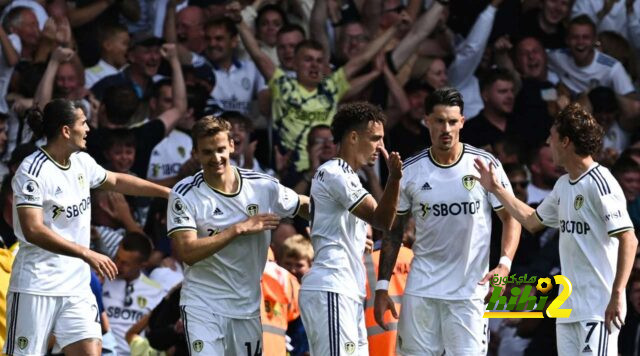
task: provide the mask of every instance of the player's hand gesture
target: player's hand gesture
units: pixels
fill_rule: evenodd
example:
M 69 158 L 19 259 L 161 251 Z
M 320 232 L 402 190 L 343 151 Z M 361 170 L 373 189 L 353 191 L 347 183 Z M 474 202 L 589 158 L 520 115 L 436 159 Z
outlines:
M 263 214 L 257 214 L 242 222 L 237 224 L 239 234 L 250 234 L 259 232 L 267 230 L 274 230 L 278 226 L 280 222 L 280 218 L 278 215 L 270 213 Z
M 384 320 L 384 315 L 388 309 L 390 310 L 393 317 L 396 319 L 398 318 L 398 314 L 395 308 L 395 304 L 389 295 L 387 290 L 377 290 L 375 294 L 374 305 L 374 317 L 376 322 L 379 326 L 385 330 L 388 330 L 388 326 L 385 325 Z
M 90 267 L 96 271 L 100 277 L 106 277 L 111 280 L 115 279 L 118 274 L 117 268 L 114 262 L 110 258 L 106 256 L 86 248 L 82 256 L 83 260 L 90 265 Z
M 501 186 L 497 178 L 495 173 L 493 164 L 487 164 L 484 160 L 480 158 L 476 158 L 474 165 L 476 169 L 480 175 L 475 177 L 478 182 L 489 192 L 494 192 Z
M 497 276 L 498 280 L 502 281 L 504 279 L 501 277 L 507 277 L 510 271 L 503 265 L 499 264 L 496 268 L 488 272 L 484 277 L 478 284 L 483 285 L 485 284 Z M 489 303 L 492 294 L 494 289 L 494 285 L 490 284 L 488 292 L 484 299 L 485 304 Z M 501 295 L 505 292 L 506 286 L 502 286 L 501 291 Z
M 610 301 L 606 309 L 605 314 L 605 326 L 610 335 L 612 333 L 611 322 L 620 330 L 624 324 L 623 313 L 624 298 L 625 298 L 624 294 L 612 293 Z
M 399 153 L 395 152 L 388 153 L 384 147 L 380 147 L 380 152 L 383 156 L 386 162 L 388 169 L 390 178 L 398 179 L 402 179 L 402 167 L 403 163 L 400 157 Z

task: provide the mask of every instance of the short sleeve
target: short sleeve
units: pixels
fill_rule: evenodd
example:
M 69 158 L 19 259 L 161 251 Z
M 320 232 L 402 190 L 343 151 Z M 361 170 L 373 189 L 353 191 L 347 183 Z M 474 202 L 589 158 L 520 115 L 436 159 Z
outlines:
M 91 189 L 97 188 L 103 184 L 107 179 L 107 171 L 101 166 L 89 155 L 85 153 L 78 153 L 83 155 L 82 157 L 86 171 L 87 176 L 89 180 Z
M 280 216 L 284 216 L 293 217 L 298 213 L 300 202 L 298 194 L 291 189 L 284 186 L 276 182 L 275 187 L 275 197 L 274 202 L 272 206 L 274 213 Z
M 626 95 L 636 92 L 630 77 L 621 63 L 617 62 L 612 68 L 611 77 L 614 91 L 619 95 Z
M 397 215 L 404 215 L 410 212 L 411 206 L 412 201 L 410 192 L 408 191 L 406 174 L 401 178 L 400 187 L 399 200 L 397 208 Z
M 362 185 L 357 175 L 356 174 L 340 173 L 332 173 L 325 171 L 324 187 L 332 198 L 349 211 L 351 211 L 359 205 L 369 193 Z
M 345 73 L 343 66 L 329 76 L 329 80 L 335 91 L 335 94 L 338 99 L 342 97 L 349 89 L 350 85 Z
M 287 82 L 289 78 L 287 78 L 286 73 L 280 68 L 277 67 L 268 83 L 268 86 L 272 93 L 274 97 L 281 95 L 283 85 Z
M 172 190 L 170 194 L 167 210 L 167 235 L 171 236 L 174 232 L 186 230 L 197 230 L 194 217 L 195 213 L 194 208 L 187 203 L 184 198 Z
M 559 228 L 558 213 L 559 200 L 557 191 L 558 183 L 556 185 L 552 191 L 540 204 L 535 211 L 536 216 L 541 223 L 546 226 L 554 228 Z
M 38 178 L 26 172 L 26 166 L 21 166 L 12 179 L 12 188 L 14 195 L 14 203 L 18 208 L 23 207 L 42 207 L 44 198 L 44 182 Z
M 623 231 L 633 229 L 633 224 L 626 208 L 626 200 L 621 188 L 615 180 L 609 179 L 603 186 L 603 191 L 606 195 L 600 195 L 599 189 L 594 189 L 591 193 L 592 197 L 590 200 L 594 210 L 599 217 L 605 224 L 607 231 L 610 236 Z M 610 193 L 606 194 L 608 188 L 610 188 Z
M 494 165 L 496 173 L 500 182 L 505 189 L 513 195 L 512 187 L 508 178 L 502 166 L 503 165 Z M 490 192 L 489 196 L 489 200 L 491 205 L 494 210 L 498 210 L 503 209 L 502 203 L 492 194 Z

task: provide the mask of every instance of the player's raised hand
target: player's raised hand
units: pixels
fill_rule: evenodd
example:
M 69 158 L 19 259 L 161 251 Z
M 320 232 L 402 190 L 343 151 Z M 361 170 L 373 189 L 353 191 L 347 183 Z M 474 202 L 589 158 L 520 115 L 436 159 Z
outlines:
M 387 290 L 377 290 L 375 294 L 374 305 L 374 317 L 376 322 L 379 326 L 385 330 L 388 330 L 388 326 L 385 325 L 384 320 L 384 315 L 388 309 L 390 310 L 393 317 L 397 319 L 398 318 L 398 314 L 395 308 L 395 304 L 389 295 Z
M 402 178 L 402 161 L 400 157 L 399 153 L 395 152 L 388 153 L 386 149 L 382 146 L 380 148 L 380 152 L 385 159 L 388 169 L 390 178 L 398 179 Z
M 257 214 L 240 223 L 237 224 L 238 230 L 240 234 L 250 234 L 259 232 L 267 230 L 274 230 L 278 226 L 280 222 L 280 218 L 278 215 L 270 213 L 265 213 L 263 214 Z
M 476 169 L 480 175 L 475 177 L 478 182 L 489 192 L 494 192 L 500 185 L 495 173 L 493 164 L 487 164 L 484 160 L 480 158 L 476 158 L 474 161 L 474 165 Z
M 610 300 L 605 312 L 605 326 L 610 335 L 612 333 L 612 329 L 611 324 L 612 323 L 620 330 L 624 324 L 624 316 L 623 312 L 624 298 L 625 298 L 624 294 L 619 294 L 613 293 Z
M 110 258 L 106 256 L 86 248 L 81 258 L 87 263 L 97 272 L 99 276 L 108 278 L 111 280 L 115 279 L 118 274 L 117 266 L 115 264 Z

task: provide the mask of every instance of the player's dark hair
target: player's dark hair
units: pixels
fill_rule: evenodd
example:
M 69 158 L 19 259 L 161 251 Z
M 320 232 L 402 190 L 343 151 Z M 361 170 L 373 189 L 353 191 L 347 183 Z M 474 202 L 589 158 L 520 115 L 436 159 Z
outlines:
M 150 257 L 153 249 L 153 245 L 149 237 L 141 233 L 135 232 L 126 233 L 121 242 L 120 247 L 129 252 L 138 252 L 142 257 L 142 261 L 147 261 Z
M 573 103 L 569 105 L 558 114 L 554 122 L 554 125 L 561 139 L 567 137 L 574 145 L 576 154 L 580 156 L 584 157 L 596 154 L 601 149 L 604 132 L 602 128 L 591 114 L 586 111 L 578 104 Z
M 278 37 L 284 34 L 292 32 L 299 32 L 301 33 L 303 38 L 306 38 L 306 34 L 304 30 L 300 25 L 294 24 L 284 24 L 279 30 L 277 34 Z
M 457 106 L 460 108 L 460 113 L 463 114 L 464 104 L 463 99 L 461 93 L 457 89 L 449 87 L 445 87 L 434 91 L 429 95 L 425 101 L 425 114 L 428 115 L 432 113 L 435 106 L 440 105 L 448 106 L 452 107 Z
M 238 31 L 236 25 L 231 19 L 227 18 L 217 18 L 219 19 L 215 19 L 208 21 L 205 25 L 205 31 L 206 31 L 213 27 L 220 27 L 225 28 L 225 29 L 230 36 L 231 37 L 235 37 L 238 33 Z
M 596 34 L 596 26 L 589 16 L 585 14 L 581 14 L 581 15 L 575 17 L 570 20 L 568 24 L 567 29 L 570 30 L 572 26 L 577 25 L 586 25 L 590 26 L 592 30 L 594 35 Z M 569 35 L 569 31 L 567 31 L 567 36 Z
M 60 129 L 64 126 L 72 126 L 78 117 L 77 114 L 77 109 L 85 110 L 81 103 L 65 99 L 54 99 L 45 105 L 44 110 L 41 111 L 39 108 L 30 109 L 27 115 L 27 122 L 32 131 L 36 140 L 45 137 L 50 141 L 55 138 L 61 133 Z
M 379 107 L 366 102 L 355 102 L 342 105 L 339 108 L 333 119 L 331 127 L 335 143 L 340 143 L 345 135 L 346 136 L 348 132 L 357 130 L 358 131 L 365 130 L 369 122 L 378 122 L 384 125 L 386 122 L 386 117 Z
M 296 55 L 300 51 L 304 49 L 311 49 L 323 52 L 324 54 L 324 48 L 321 43 L 315 40 L 309 39 L 305 39 L 296 46 L 294 54 L 295 53 Z
M 192 129 L 192 133 L 193 149 L 196 150 L 197 148 L 198 139 L 205 137 L 215 136 L 217 134 L 221 132 L 229 132 L 231 128 L 231 124 L 227 121 L 221 118 L 209 115 L 197 121 L 196 122 Z

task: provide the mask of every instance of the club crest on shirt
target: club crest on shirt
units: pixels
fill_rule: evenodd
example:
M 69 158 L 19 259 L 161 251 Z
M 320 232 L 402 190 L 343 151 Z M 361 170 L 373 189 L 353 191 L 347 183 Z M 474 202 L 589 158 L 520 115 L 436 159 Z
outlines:
M 344 344 L 345 352 L 348 354 L 353 354 L 355 351 L 355 343 L 350 341 Z
M 474 188 L 476 181 L 473 175 L 467 175 L 462 178 L 462 183 L 465 188 L 469 191 L 470 191 Z
M 184 158 L 186 154 L 186 149 L 182 146 L 178 146 L 177 149 L 179 155 Z
M 246 207 L 246 211 L 249 216 L 254 216 L 258 214 L 259 210 L 259 206 L 256 204 L 250 204 Z
M 84 188 L 85 184 L 85 180 L 83 174 L 79 173 L 81 174 L 78 174 L 78 182 L 80 186 L 80 187 Z
M 201 340 L 195 340 L 192 344 L 193 349 L 197 352 L 201 352 L 202 351 L 204 346 L 204 342 Z
M 148 302 L 146 298 L 142 296 L 138 296 L 136 301 L 140 308 L 145 308 L 147 306 Z
M 575 210 L 579 210 L 583 205 L 584 201 L 584 197 L 581 195 L 577 195 L 574 201 L 574 206 Z
M 18 337 L 17 342 L 18 347 L 23 350 L 24 349 L 27 347 L 29 342 L 27 338 L 23 336 L 19 336 L 21 337 Z

